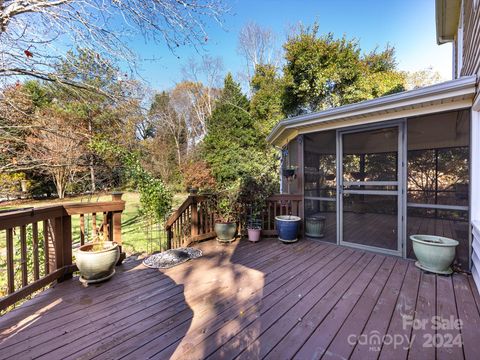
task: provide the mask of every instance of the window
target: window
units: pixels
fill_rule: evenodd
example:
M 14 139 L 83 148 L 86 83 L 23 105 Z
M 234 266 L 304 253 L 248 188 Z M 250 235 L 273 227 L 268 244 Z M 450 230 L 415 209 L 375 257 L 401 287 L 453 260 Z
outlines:
M 469 207 L 469 188 L 470 114 L 469 110 L 464 110 L 413 118 L 408 120 L 407 187 L 407 234 L 426 234 L 444 236 L 457 240 L 461 243 L 457 248 L 457 254 L 456 265 L 464 269 L 468 269 L 469 239 L 469 225 L 468 221 Z M 413 256 L 411 242 L 407 240 L 407 254 L 409 258 Z

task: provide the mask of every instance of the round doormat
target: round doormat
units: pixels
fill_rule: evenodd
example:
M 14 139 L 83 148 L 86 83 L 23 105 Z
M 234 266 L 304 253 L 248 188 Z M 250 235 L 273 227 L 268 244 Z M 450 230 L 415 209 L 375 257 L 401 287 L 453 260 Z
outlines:
M 202 256 L 202 251 L 199 249 L 188 247 L 184 248 L 172 249 L 152 255 L 144 260 L 143 259 L 143 264 L 149 268 L 164 269 L 170 268 L 185 262 L 191 259 L 194 259 Z

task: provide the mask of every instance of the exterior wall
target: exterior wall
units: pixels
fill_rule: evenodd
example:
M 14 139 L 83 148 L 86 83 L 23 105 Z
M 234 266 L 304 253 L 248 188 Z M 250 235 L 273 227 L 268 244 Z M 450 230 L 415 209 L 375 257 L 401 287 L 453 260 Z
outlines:
M 453 73 L 455 77 L 473 75 L 477 75 L 477 92 L 475 98 L 475 103 L 472 109 L 471 136 L 471 200 L 470 213 L 472 229 L 472 248 L 471 267 L 473 276 L 477 285 L 477 289 L 480 289 L 480 86 L 478 86 L 478 80 L 480 77 L 480 0 L 463 0 L 459 22 L 458 32 L 453 45 L 454 52 L 453 61 Z
M 461 63 L 460 76 L 476 75 L 480 75 L 480 1 L 476 0 L 463 0 L 463 4 L 462 8 L 463 14 L 460 15 L 460 20 L 463 20 L 463 24 L 458 28 L 462 29 L 462 34 L 458 34 L 456 42 L 460 39 L 463 40 L 461 45 L 455 43 L 455 48 L 459 50 L 461 49 L 462 56 L 461 57 Z

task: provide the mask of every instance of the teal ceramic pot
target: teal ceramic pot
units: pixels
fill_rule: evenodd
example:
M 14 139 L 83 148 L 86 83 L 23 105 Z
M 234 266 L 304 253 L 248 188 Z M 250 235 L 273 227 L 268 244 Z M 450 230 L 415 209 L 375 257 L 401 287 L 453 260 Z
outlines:
M 220 222 L 215 224 L 214 229 L 216 233 L 217 237 L 217 240 L 221 242 L 230 242 L 234 240 L 236 234 L 237 226 L 235 222 Z
M 323 216 L 310 216 L 312 217 L 307 217 L 305 221 L 305 235 L 310 237 L 321 238 L 325 236 L 326 218 Z
M 103 242 L 103 250 L 95 251 L 88 251 L 95 245 L 100 243 L 92 243 L 86 244 L 80 247 L 75 254 L 76 264 L 81 274 L 81 281 L 92 283 L 104 281 L 112 277 L 115 272 L 115 266 L 119 259 L 120 255 L 118 244 L 111 242 Z
M 300 217 L 288 215 L 284 215 L 282 216 L 276 216 L 275 218 L 278 235 L 279 240 L 286 243 L 296 242 L 298 239 L 298 233 L 300 225 L 301 219 Z
M 427 235 L 411 235 L 410 238 L 412 242 L 415 255 L 417 259 L 416 266 L 426 271 L 441 274 L 450 274 L 453 272 L 450 266 L 455 258 L 456 246 L 458 246 L 459 242 L 452 239 L 439 236 Z

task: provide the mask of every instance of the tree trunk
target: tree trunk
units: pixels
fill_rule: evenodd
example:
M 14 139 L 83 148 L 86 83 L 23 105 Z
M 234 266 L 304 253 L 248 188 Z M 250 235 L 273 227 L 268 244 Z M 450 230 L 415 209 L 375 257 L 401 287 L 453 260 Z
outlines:
M 62 169 L 58 169 L 53 173 L 54 182 L 57 192 L 59 199 L 63 199 L 65 195 L 65 191 L 66 181 L 65 182 L 66 177 Z
M 91 188 L 91 192 L 94 193 L 95 193 L 96 189 L 95 180 L 94 158 L 94 155 L 92 154 L 90 155 L 89 164 L 90 174 Z M 90 138 L 91 137 L 93 136 L 92 131 L 93 133 L 93 128 L 91 119 L 89 119 L 88 124 L 88 130 L 90 134 Z
M 96 189 L 95 178 L 95 172 L 94 168 L 93 155 L 91 155 L 90 158 L 89 166 L 90 170 L 91 191 L 93 193 L 95 193 Z

